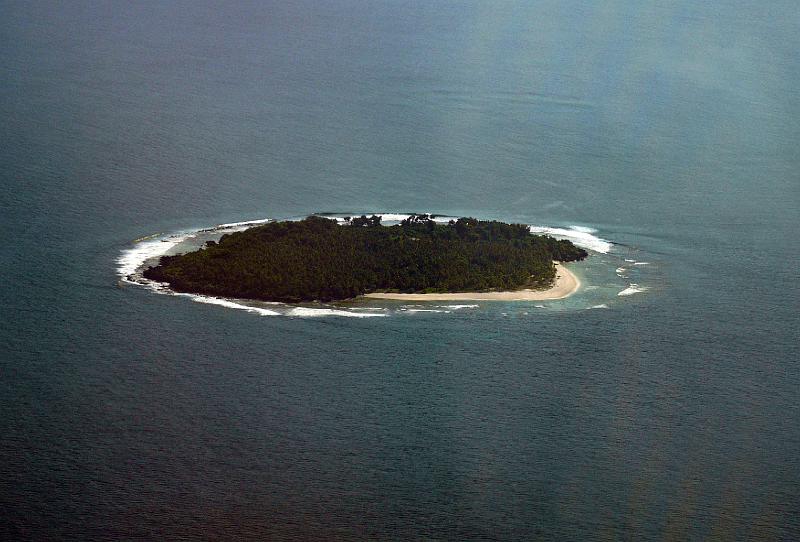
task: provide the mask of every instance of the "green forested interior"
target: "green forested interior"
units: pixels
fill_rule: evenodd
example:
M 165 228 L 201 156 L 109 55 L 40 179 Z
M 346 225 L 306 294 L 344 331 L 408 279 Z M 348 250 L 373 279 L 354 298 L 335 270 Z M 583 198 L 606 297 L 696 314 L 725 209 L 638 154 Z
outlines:
M 210 242 L 202 249 L 182 255 L 163 257 L 158 266 L 146 269 L 145 278 L 169 283 L 173 290 L 219 296 L 289 302 L 342 300 L 373 291 L 420 292 L 452 292 L 520 289 L 526 287 L 543 287 L 551 284 L 555 276 L 553 261 L 571 261 L 585 258 L 588 254 L 568 241 L 530 234 L 527 226 L 464 218 L 445 224 L 436 224 L 426 215 L 413 215 L 399 225 L 381 226 L 379 217 L 360 217 L 349 220 L 349 225 L 337 225 L 335 221 L 313 216 L 301 221 L 276 222 L 221 236 L 218 243 Z

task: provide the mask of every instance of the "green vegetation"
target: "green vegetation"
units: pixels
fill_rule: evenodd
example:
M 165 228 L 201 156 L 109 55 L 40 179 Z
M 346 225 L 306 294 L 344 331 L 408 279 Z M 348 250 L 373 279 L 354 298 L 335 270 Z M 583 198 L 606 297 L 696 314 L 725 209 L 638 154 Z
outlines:
M 511 290 L 550 285 L 556 276 L 553 261 L 570 261 L 584 259 L 588 254 L 568 241 L 530 234 L 526 225 L 463 218 L 446 224 L 437 224 L 427 215 L 413 215 L 396 226 L 381 226 L 379 216 L 352 218 L 342 227 L 332 220 L 313 216 L 301 221 L 271 223 L 221 237 L 218 243 L 211 241 L 202 249 L 182 255 L 162 257 L 158 266 L 146 269 L 145 278 L 168 283 L 176 291 L 228 297 L 288 302 L 341 300 L 376 291 L 415 293 Z

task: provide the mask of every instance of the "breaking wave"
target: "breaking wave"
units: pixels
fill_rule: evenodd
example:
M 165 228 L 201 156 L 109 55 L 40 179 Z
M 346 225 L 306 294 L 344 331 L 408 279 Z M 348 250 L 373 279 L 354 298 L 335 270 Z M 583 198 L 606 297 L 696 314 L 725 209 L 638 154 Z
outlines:
M 647 291 L 648 287 L 640 286 L 635 283 L 630 283 L 628 287 L 621 291 L 616 295 L 621 296 L 627 296 Z
M 313 317 L 338 316 L 362 318 L 373 317 L 383 317 L 388 316 L 384 313 L 353 312 L 346 310 L 322 308 L 298 307 L 293 307 L 283 314 L 288 316 L 303 317 Z
M 272 219 L 260 219 L 256 220 L 230 223 L 217 225 L 214 229 L 218 230 L 239 228 L 245 226 L 251 226 L 259 224 L 264 224 L 272 221 Z
M 129 277 L 140 271 L 145 262 L 161 256 L 180 243 L 194 236 L 194 233 L 178 233 L 163 237 L 151 238 L 137 242 L 133 247 L 122 251 L 121 255 L 116 259 L 118 275 L 121 275 L 122 279 L 128 281 Z
M 580 226 L 571 226 L 568 228 L 562 228 L 530 225 L 529 229 L 532 233 L 549 235 L 557 239 L 566 239 L 578 246 L 585 249 L 605 254 L 611 251 L 613 243 L 594 235 L 598 231 L 594 229 Z
M 176 295 L 189 297 L 193 301 L 201 303 L 217 305 L 228 308 L 243 310 L 264 316 L 272 316 L 281 315 L 282 313 L 276 311 L 248 305 L 221 298 L 190 294 L 177 293 Z

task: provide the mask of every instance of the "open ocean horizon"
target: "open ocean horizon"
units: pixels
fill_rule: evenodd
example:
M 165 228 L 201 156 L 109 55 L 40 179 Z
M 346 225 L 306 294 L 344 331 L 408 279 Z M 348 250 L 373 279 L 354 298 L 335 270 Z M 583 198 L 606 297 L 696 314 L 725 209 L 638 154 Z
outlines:
M 300 2 L 209 3 L 205 2 L 1 2 L 0 6 L 0 205 L 2 285 L 0 289 L 0 538 L 11 540 L 210 539 L 315 540 L 800 540 L 800 297 L 797 255 L 800 251 L 800 10 L 795 2 L 580 2 Z M 529 224 L 534 232 L 565 236 L 591 251 L 588 260 L 570 265 L 582 282 L 579 292 L 563 300 L 527 302 L 354 302 L 240 309 L 234 301 L 158 294 L 123 280 L 150 254 L 192 245 L 186 233 L 223 224 L 364 212 L 396 216 L 415 211 Z

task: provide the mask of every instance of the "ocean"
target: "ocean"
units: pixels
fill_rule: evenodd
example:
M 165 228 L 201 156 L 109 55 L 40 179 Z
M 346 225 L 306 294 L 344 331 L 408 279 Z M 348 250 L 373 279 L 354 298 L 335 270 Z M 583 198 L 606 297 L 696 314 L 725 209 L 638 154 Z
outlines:
M 795 2 L 515 2 L 309 2 L 1 2 L 0 7 L 0 267 L 0 537 L 11 540 L 206 539 L 319 540 L 796 540 L 800 538 L 800 297 L 798 265 L 800 214 L 800 10 Z M 144 255 L 178 247 L 175 236 L 222 224 L 365 212 L 397 215 L 413 211 L 501 220 L 572 238 L 592 250 L 589 259 L 572 266 L 583 286 L 572 298 L 542 302 L 348 302 L 330 305 L 240 307 L 237 302 L 161 294 L 124 280 Z

